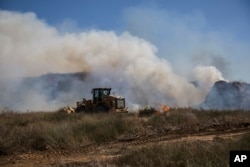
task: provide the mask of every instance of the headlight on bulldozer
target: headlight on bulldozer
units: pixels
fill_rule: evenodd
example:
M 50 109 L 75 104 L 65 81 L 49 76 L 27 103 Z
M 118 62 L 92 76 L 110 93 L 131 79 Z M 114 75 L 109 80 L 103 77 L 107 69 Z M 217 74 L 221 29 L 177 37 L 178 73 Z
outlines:
M 125 99 L 117 99 L 117 106 L 116 104 L 117 108 L 116 106 L 117 109 L 121 109 L 125 108 Z

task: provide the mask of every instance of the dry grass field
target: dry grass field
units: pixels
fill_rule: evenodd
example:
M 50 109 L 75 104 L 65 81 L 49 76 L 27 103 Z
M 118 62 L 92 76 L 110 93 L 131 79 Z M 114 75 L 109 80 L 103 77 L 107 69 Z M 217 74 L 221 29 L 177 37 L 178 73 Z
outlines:
M 202 111 L 189 108 L 181 108 L 179 109 L 171 109 L 168 113 L 162 114 L 157 113 L 154 109 L 141 110 L 136 114 L 131 113 L 125 114 L 112 113 L 106 114 L 69 114 L 58 111 L 48 112 L 28 112 L 24 113 L 5 110 L 0 113 L 0 166 L 160 166 L 180 167 L 189 166 L 221 167 L 229 165 L 229 150 L 250 150 L 250 112 L 246 111 Z

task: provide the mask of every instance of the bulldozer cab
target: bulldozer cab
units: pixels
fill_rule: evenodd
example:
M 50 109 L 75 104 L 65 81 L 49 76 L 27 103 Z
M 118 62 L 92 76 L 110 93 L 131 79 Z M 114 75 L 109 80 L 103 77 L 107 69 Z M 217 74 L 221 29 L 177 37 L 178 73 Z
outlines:
M 93 104 L 97 104 L 95 103 L 102 101 L 103 96 L 109 96 L 111 91 L 111 88 L 94 88 L 93 90 L 92 88 L 93 100 Z

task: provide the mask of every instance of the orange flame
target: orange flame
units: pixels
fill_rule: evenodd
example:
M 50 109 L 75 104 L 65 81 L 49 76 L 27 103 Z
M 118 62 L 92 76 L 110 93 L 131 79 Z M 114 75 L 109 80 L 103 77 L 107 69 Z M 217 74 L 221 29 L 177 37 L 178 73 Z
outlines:
M 162 110 L 164 114 L 165 113 L 169 112 L 170 108 L 171 107 L 166 106 L 168 105 L 160 104 L 161 110 Z

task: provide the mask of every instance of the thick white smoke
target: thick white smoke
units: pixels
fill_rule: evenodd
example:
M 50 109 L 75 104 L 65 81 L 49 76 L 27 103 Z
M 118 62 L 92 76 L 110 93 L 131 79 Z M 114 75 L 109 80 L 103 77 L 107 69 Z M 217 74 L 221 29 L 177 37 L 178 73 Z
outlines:
M 198 66 L 196 67 L 195 67 L 193 71 L 195 79 L 198 81 L 199 81 L 199 83 L 203 88 L 205 90 L 209 91 L 209 87 L 210 89 L 212 85 L 210 84 L 214 84 L 210 81 L 224 80 L 224 79 L 220 71 L 219 71 L 213 66 Z
M 208 90 L 214 82 L 223 78 L 218 70 L 214 67 L 198 67 L 194 69 L 194 76 L 202 86 L 197 87 L 190 83 L 190 80 L 176 74 L 168 61 L 164 58 L 160 58 L 157 54 L 157 49 L 154 45 L 143 39 L 133 36 L 129 33 L 125 32 L 119 35 L 112 31 L 104 31 L 94 30 L 78 33 L 60 34 L 57 29 L 36 18 L 35 13 L 20 13 L 5 11 L 0 11 L 0 78 L 1 84 L 0 105 L 10 107 L 21 110 L 48 110 L 74 103 L 79 98 L 90 94 L 90 89 L 95 86 L 99 87 L 108 86 L 112 87 L 117 93 L 125 96 L 130 107 L 135 104 L 142 105 L 148 104 L 155 106 L 161 103 L 172 106 L 189 106 L 196 105 L 203 101 Z M 21 87 L 18 81 L 10 82 L 23 77 L 37 76 L 49 73 L 69 73 L 71 72 L 85 72 L 89 76 L 82 82 L 78 81 L 73 81 L 70 91 L 65 94 L 61 94 L 58 98 L 51 100 L 50 94 L 50 86 L 44 87 L 42 83 L 37 85 L 33 91 L 28 87 Z M 14 96 L 18 96 L 20 101 L 13 101 Z M 19 90 L 12 93 L 13 89 Z

